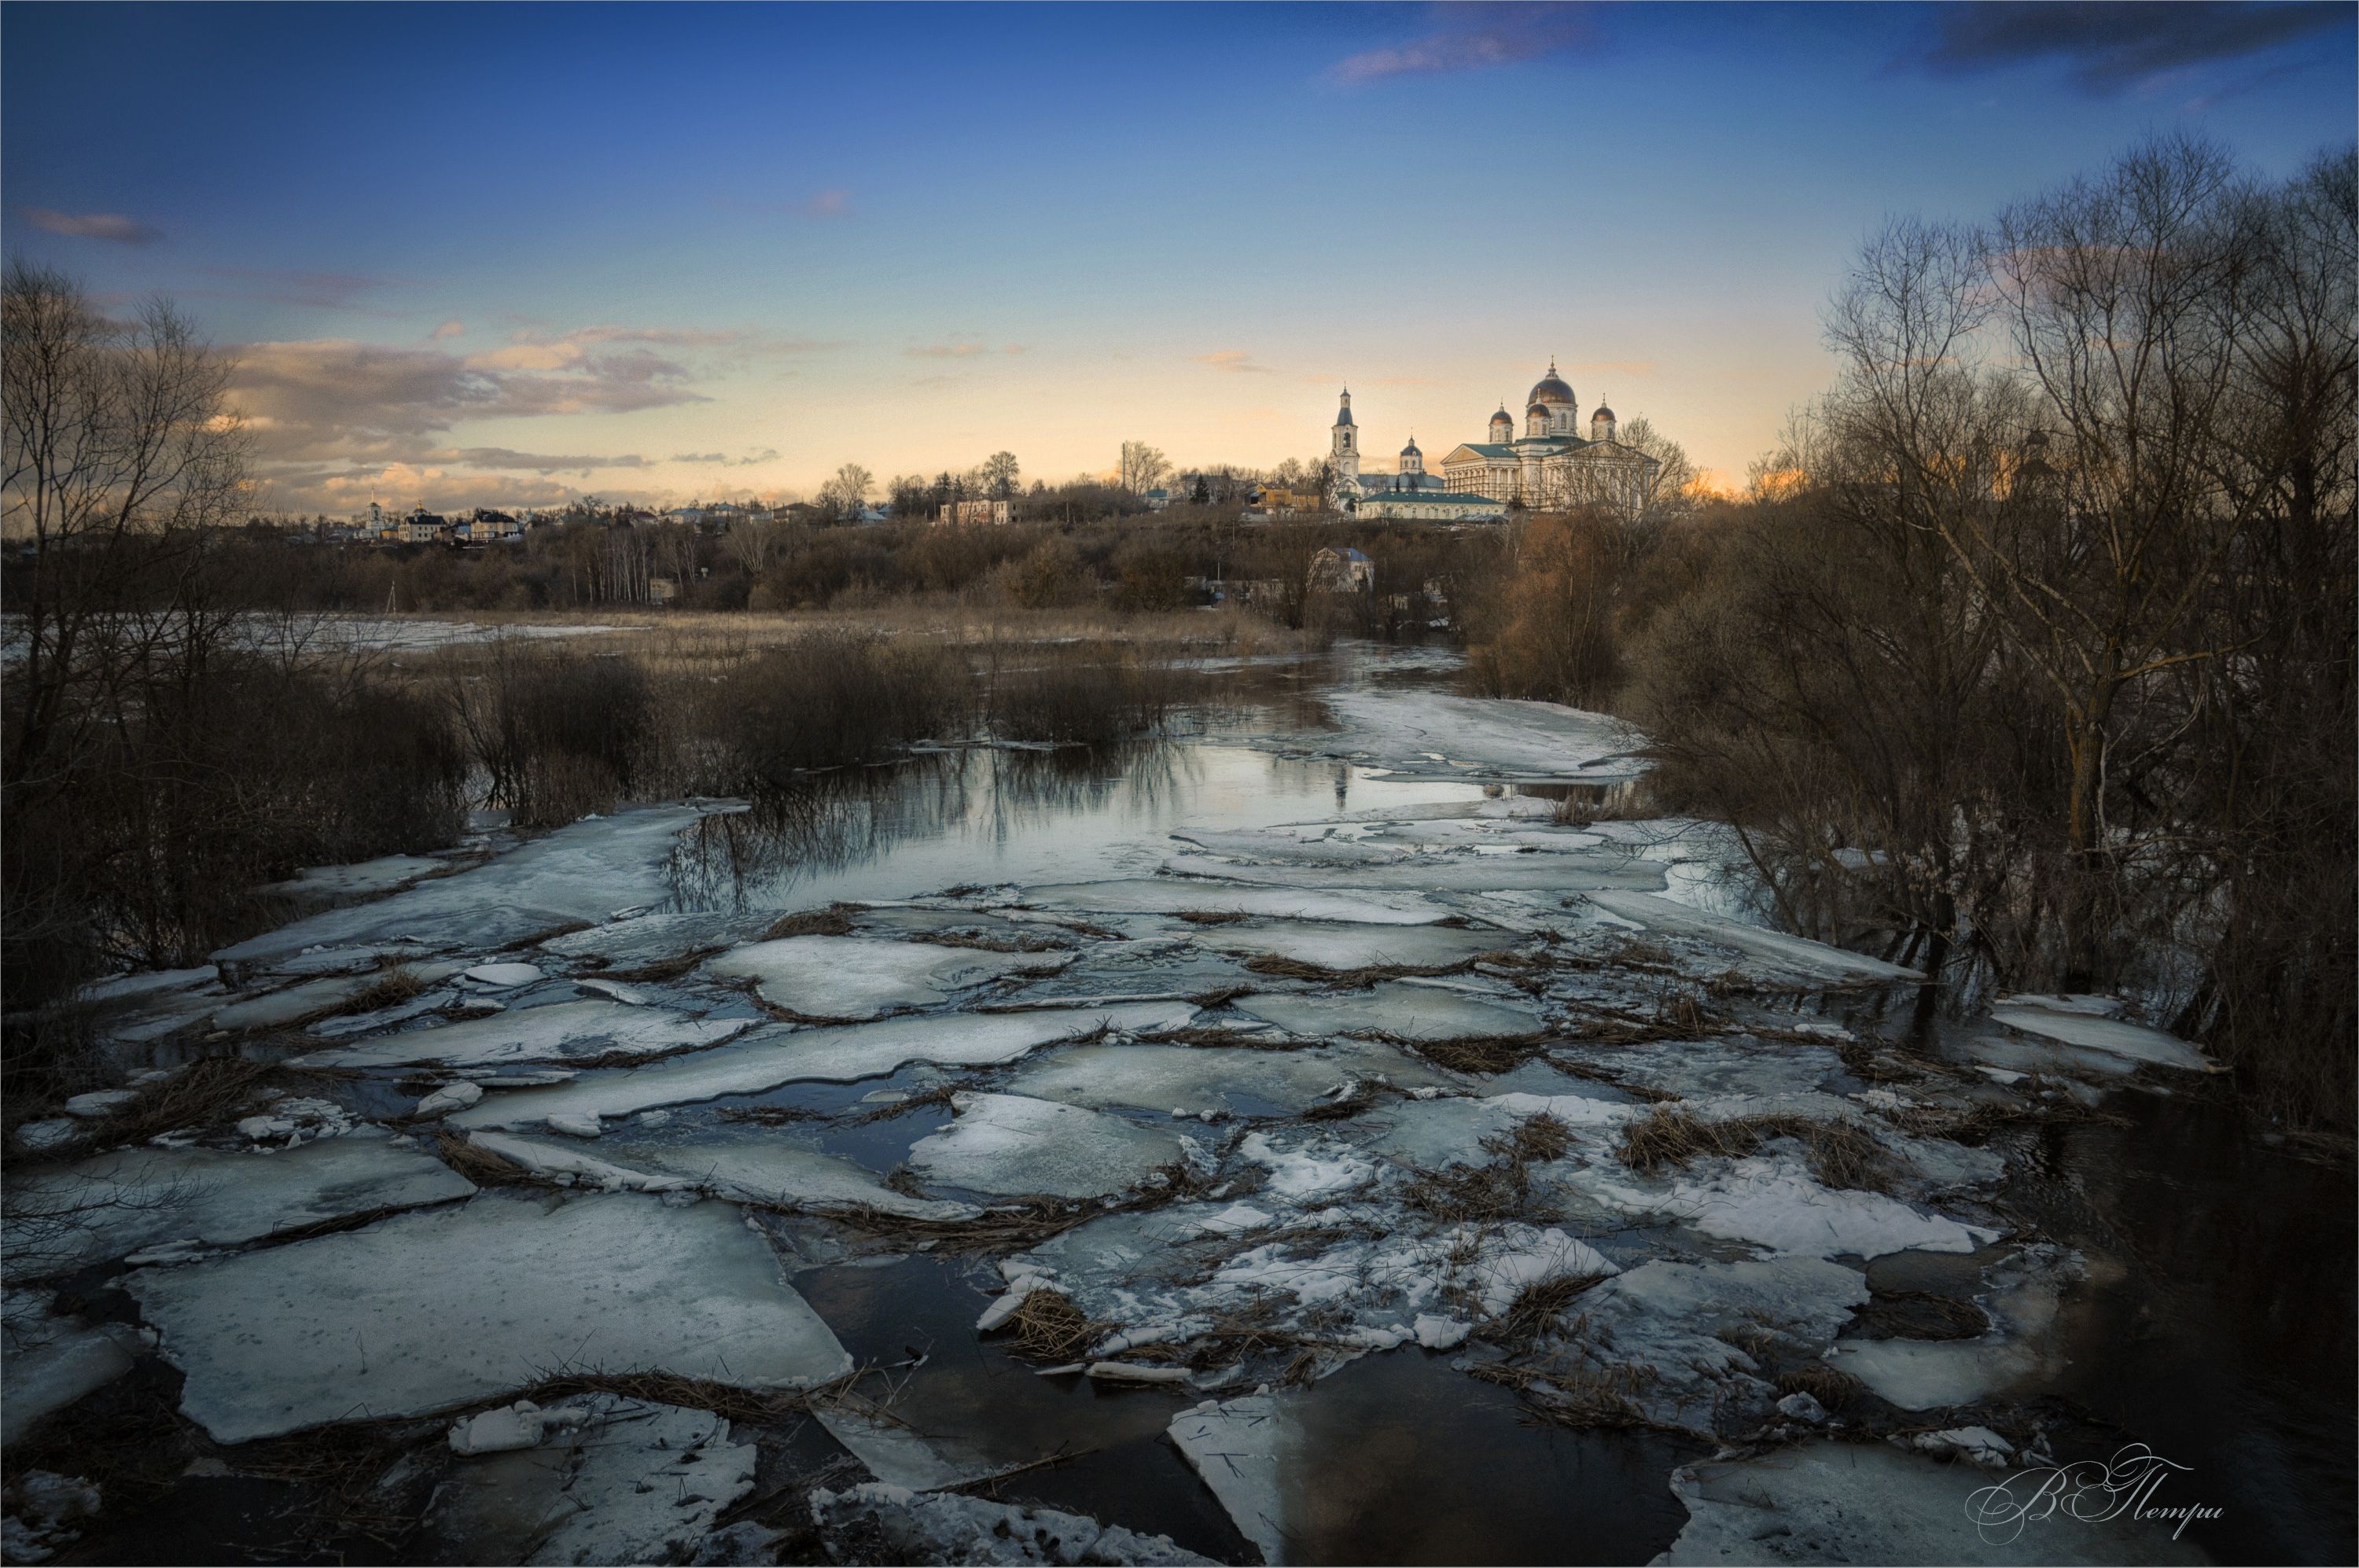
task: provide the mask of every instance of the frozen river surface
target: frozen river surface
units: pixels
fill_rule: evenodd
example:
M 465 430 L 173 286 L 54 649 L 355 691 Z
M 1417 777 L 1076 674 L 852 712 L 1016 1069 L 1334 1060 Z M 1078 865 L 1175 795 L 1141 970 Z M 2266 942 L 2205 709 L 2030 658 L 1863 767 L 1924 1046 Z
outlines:
M 2212 1095 L 2203 1057 L 2102 998 L 2018 997 L 1968 1026 L 1913 1027 L 1914 975 L 1753 921 L 1708 824 L 1623 819 L 1637 737 L 1595 714 L 1447 697 L 1423 662 L 1369 659 L 1313 674 L 1332 685 L 1186 738 L 1110 753 L 955 750 L 826 778 L 788 800 L 650 804 L 524 842 L 493 832 L 454 855 L 320 871 L 288 885 L 314 911 L 197 968 L 97 988 L 122 1083 L 21 1131 L 8 1165 L 6 1414 L 11 1559 L 503 1562 L 1728 1562 L 2343 1560 L 2350 1555 L 2350 1198 L 2332 1177 L 2248 1141 Z M 2176 1519 L 2005 1518 L 2049 1474 L 2144 1442 L 2173 1466 L 2151 1502 L 2222 1508 L 2173 1541 Z

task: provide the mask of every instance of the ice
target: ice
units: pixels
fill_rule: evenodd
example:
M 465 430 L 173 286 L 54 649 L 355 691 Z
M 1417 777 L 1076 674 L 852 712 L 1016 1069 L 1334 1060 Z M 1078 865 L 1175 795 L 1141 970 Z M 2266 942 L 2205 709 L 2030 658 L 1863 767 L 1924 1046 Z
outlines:
M 2102 1015 L 2095 1008 L 2111 1001 L 2106 997 L 2005 996 L 1991 1011 L 1993 1020 L 2006 1027 L 2073 1046 L 2104 1052 L 2127 1060 L 2189 1071 L 2216 1073 L 2227 1070 L 2187 1042 L 2162 1031 Z
M 604 1148 L 614 1159 L 600 1159 L 567 1147 L 515 1135 L 481 1130 L 470 1136 L 473 1143 L 539 1174 L 571 1174 L 586 1185 L 653 1192 L 690 1189 L 723 1197 L 777 1208 L 823 1213 L 873 1211 L 919 1219 L 954 1222 L 973 1218 L 979 1211 L 970 1204 L 915 1198 L 886 1186 L 878 1176 L 852 1162 L 771 1135 L 723 1136 L 667 1144 L 618 1139 Z
M 2015 1073 L 2018 1077 L 2035 1072 L 2049 1074 L 2088 1074 L 2103 1077 L 2125 1076 L 2137 1071 L 2138 1062 L 2106 1051 L 2046 1040 L 2027 1040 L 1985 1034 L 1971 1040 L 1963 1049 L 1979 1063 L 1988 1064 L 1986 1069 Z
M 1168 1431 L 1169 1439 L 1214 1495 L 1240 1532 L 1258 1549 L 1266 1564 L 1288 1563 L 1287 1510 L 1280 1480 L 1301 1462 L 1306 1441 L 1288 1399 L 1263 1394 L 1223 1401 L 1206 1401 L 1175 1417 Z
M 1814 979 L 1842 981 L 1897 981 L 1923 979 L 1921 973 L 1808 939 L 1775 931 L 1644 892 L 1607 890 L 1589 893 L 1591 904 L 1656 931 L 1694 938 L 1738 950 L 1781 971 Z
M 202 1149 L 136 1149 L 91 1157 L 60 1170 L 20 1178 L 12 1193 L 7 1226 L 11 1271 L 59 1272 L 85 1263 L 124 1256 L 164 1241 L 189 1239 L 209 1246 L 234 1246 L 330 1220 L 381 1211 L 449 1202 L 473 1193 L 474 1185 L 414 1144 L 394 1142 L 380 1127 L 358 1127 L 344 1135 L 265 1155 Z
M 402 1032 L 294 1059 L 299 1066 L 360 1067 L 429 1062 L 453 1066 L 473 1066 L 594 1057 L 612 1051 L 650 1054 L 715 1045 L 756 1026 L 756 1018 L 695 1019 L 670 1011 L 598 999 L 563 1002 L 511 1010 L 431 1029 Z
M 12 1445 L 47 1416 L 68 1406 L 132 1369 L 136 1345 L 135 1332 L 127 1323 L 90 1324 L 74 1318 L 49 1315 L 43 1292 L 10 1290 L 0 1332 L 5 1334 L 5 1355 L 0 1355 L 0 1448 Z
M 1624 1182 L 1593 1170 L 1580 1181 L 1583 1190 L 1626 1213 L 1672 1219 L 1701 1233 L 1817 1258 L 1854 1254 L 1867 1258 L 1904 1250 L 1966 1253 L 1996 1237 L 1998 1232 L 1924 1212 L 1881 1193 L 1823 1187 L 1795 1160 L 1763 1154 L 1727 1162 L 1716 1171 L 1700 1168 L 1657 1185 Z
M 1160 1168 L 1183 1157 L 1184 1139 L 1168 1130 L 1147 1127 L 1098 1111 L 1013 1094 L 960 1093 L 951 1097 L 956 1118 L 951 1126 L 917 1142 L 908 1152 L 909 1165 L 941 1184 L 991 1194 L 1043 1194 L 1069 1198 L 1094 1197 L 1138 1186 Z
M 1026 887 L 1020 896 L 1028 906 L 1102 913 L 1169 914 L 1204 912 L 1397 926 L 1430 924 L 1449 918 L 1454 911 L 1408 893 L 1376 897 L 1316 889 L 1246 886 L 1199 879 L 1156 877 Z
M 217 977 L 215 969 L 209 964 L 187 969 L 133 972 L 88 984 L 79 993 L 81 1000 L 92 1003 L 117 1003 L 149 997 L 159 992 L 186 989 L 210 983 Z
M 1173 855 L 1162 866 L 1178 880 L 1215 877 L 1241 883 L 1285 887 L 1305 896 L 1329 890 L 1344 894 L 1393 890 L 1434 893 L 1484 893 L 1505 890 L 1592 893 L 1617 889 L 1652 893 L 1665 887 L 1662 867 L 1617 849 L 1549 855 L 1457 856 L 1353 867 L 1259 866 L 1201 855 Z
M 670 895 L 665 871 L 679 832 L 711 811 L 741 809 L 726 802 L 636 807 L 560 829 L 473 869 L 423 882 L 376 901 L 325 911 L 213 953 L 225 975 L 245 965 L 266 965 L 310 948 L 412 939 L 440 949 L 463 947 L 481 953 L 544 935 L 558 927 L 599 920 L 626 903 L 656 903 Z
M 2071 1268 L 2037 1258 L 1992 1271 L 1998 1292 L 1985 1303 L 1994 1323 L 1990 1331 L 1973 1340 L 1860 1339 L 1843 1341 L 1828 1357 L 1830 1364 L 1858 1377 L 1881 1397 L 1906 1410 L 1926 1410 L 1972 1403 L 2006 1390 L 2061 1361 L 2062 1352 L 2049 1340 Z
M 483 1084 L 473 1082 L 460 1082 L 439 1089 L 421 1099 L 412 1112 L 413 1116 L 423 1118 L 438 1116 L 471 1105 L 481 1100 L 484 1092 Z
M 1911 1447 L 1938 1455 L 1952 1455 L 1988 1468 L 2005 1468 L 2016 1451 L 2008 1440 L 1986 1427 L 1976 1425 L 1918 1433 L 1910 1440 Z
M 1093 1031 L 1101 1024 L 1133 1031 L 1182 1027 L 1194 1015 L 1194 1007 L 1185 1002 L 1133 1005 L 1084 1013 L 1055 1011 L 904 1018 L 868 1024 L 803 1029 L 767 1028 L 719 1050 L 625 1072 L 587 1075 L 566 1085 L 495 1096 L 451 1118 L 453 1126 L 520 1127 L 563 1113 L 620 1117 L 650 1108 L 760 1093 L 798 1081 L 847 1082 L 890 1073 L 909 1062 L 927 1061 L 948 1066 L 984 1066 L 1013 1061 L 1045 1044 Z
M 462 1205 L 398 1216 L 370 1226 L 219 1261 L 130 1273 L 125 1283 L 161 1337 L 165 1356 L 187 1374 L 181 1407 L 220 1443 L 245 1442 L 332 1421 L 422 1414 L 502 1394 L 562 1370 L 666 1371 L 754 1388 L 804 1387 L 848 1371 L 851 1358 L 787 1281 L 777 1259 L 733 1205 L 708 1201 L 679 1209 L 641 1193 L 550 1199 L 484 1192 Z
M 288 1028 L 342 1008 L 385 978 L 384 973 L 357 973 L 329 975 L 230 1004 L 213 1011 L 212 1025 L 221 1029 L 253 1030 Z M 408 972 L 424 985 L 431 985 L 458 971 L 458 964 L 441 963 L 408 965 Z
M 513 988 L 537 983 L 546 976 L 538 966 L 527 963 L 511 962 L 483 964 L 465 969 L 461 975 L 463 979 L 496 989 Z
M 1168 1537 L 1142 1535 L 1082 1516 L 1041 1507 L 996 1502 L 948 1492 L 923 1492 L 879 1482 L 852 1486 L 839 1493 L 820 1488 L 809 1494 L 812 1519 L 832 1560 L 844 1562 L 946 1563 L 967 1564 L 1207 1564 L 1212 1561 L 1176 1546 Z
M 447 862 L 425 856 L 395 855 L 352 865 L 307 867 L 292 878 L 266 886 L 262 891 L 295 897 L 345 902 L 386 893 L 449 869 Z
M 1472 698 L 1423 690 L 1357 689 L 1327 692 L 1323 698 L 1339 732 L 1288 735 L 1270 744 L 1284 750 L 1306 749 L 1382 768 L 1402 779 L 1609 783 L 1641 776 L 1648 766 L 1635 755 L 1646 737 L 1633 727 L 1607 715 L 1543 702 Z
M 1449 1083 L 1452 1075 L 1395 1047 L 1376 1042 L 1340 1041 L 1327 1046 L 1296 1051 L 1146 1044 L 1078 1046 L 1025 1065 L 1008 1084 L 1015 1093 L 1095 1108 L 1175 1109 L 1192 1116 L 1210 1111 L 1243 1112 L 1254 1102 L 1297 1113 L 1353 1081 L 1381 1079 L 1403 1089 Z
M 774 922 L 776 916 L 765 913 L 670 912 L 633 917 L 544 940 L 538 950 L 560 958 L 602 960 L 615 967 L 632 968 L 670 961 L 690 953 L 725 949 L 755 939 Z
M 73 1095 L 65 1100 L 62 1107 L 69 1117 L 84 1120 L 102 1120 L 137 1102 L 141 1096 L 136 1089 L 118 1088 L 88 1092 Z
M 452 1007 L 462 1000 L 454 991 L 446 988 L 427 991 L 397 1005 L 368 1012 L 327 1018 L 309 1025 L 307 1032 L 324 1039 L 340 1039 L 378 1032 L 417 1018 Z M 497 1009 L 500 1005 L 484 998 L 473 999 L 473 1005 Z
M 1994 1478 L 1973 1465 L 1952 1465 L 1884 1444 L 1810 1443 L 1754 1459 L 1701 1462 L 1675 1470 L 1670 1487 L 1692 1516 L 1670 1549 L 1654 1562 L 1681 1567 L 1728 1563 L 2191 1563 L 2208 1561 L 2191 1542 L 2172 1541 L 2169 1520 L 2127 1529 L 2072 1519 L 2066 1505 L 2036 1516 L 2018 1534 L 2010 1525 L 1977 1530 L 1973 1496 Z M 2015 1495 L 2027 1501 L 2034 1488 L 2019 1484 Z
M 1543 1027 L 1540 1017 L 1521 1007 L 1499 1005 L 1443 989 L 1395 981 L 1380 983 L 1364 990 L 1330 994 L 1267 993 L 1240 997 L 1231 1004 L 1236 1011 L 1273 1024 L 1293 1035 L 1312 1038 L 1354 1033 L 1418 1040 L 1515 1037 L 1535 1034 Z
M 1445 967 L 1516 945 L 1516 938 L 1510 933 L 1486 929 L 1467 930 L 1436 926 L 1386 927 L 1362 924 L 1302 922 L 1258 923 L 1206 929 L 1193 939 L 1201 946 L 1234 956 L 1271 955 L 1339 971 L 1382 965 Z
M 1436 1169 L 1455 1163 L 1481 1163 L 1491 1158 L 1481 1147 L 1484 1138 L 1508 1131 L 1532 1116 L 1547 1115 L 1572 1128 L 1576 1149 L 1584 1144 L 1601 1150 L 1611 1147 L 1623 1125 L 1644 1115 L 1647 1107 L 1575 1094 L 1544 1095 L 1518 1093 L 1484 1097 L 1450 1097 L 1406 1101 L 1367 1116 L 1366 1124 L 1380 1130 L 1366 1147 L 1413 1168 Z
M 300 953 L 266 965 L 266 974 L 292 977 L 362 974 L 397 964 L 410 964 L 431 956 L 429 951 L 420 944 L 394 942 L 354 946 L 316 948 Z
M 54 1117 L 23 1123 L 16 1129 L 15 1138 L 19 1146 L 30 1152 L 41 1152 L 60 1147 L 82 1135 L 83 1129 L 71 1117 Z
M 806 1018 L 865 1020 L 885 1013 L 939 1005 L 961 991 L 1008 976 L 1050 973 L 1073 961 L 1070 952 L 1011 953 L 875 938 L 813 935 L 789 938 L 739 949 L 707 962 L 703 973 L 711 977 L 752 979 L 763 998 Z
M 729 1421 L 711 1412 L 598 1394 L 551 1412 L 523 1405 L 474 1417 L 475 1424 L 512 1425 L 529 1441 L 475 1454 L 460 1465 L 438 1490 L 428 1512 L 438 1547 L 434 1560 L 569 1564 L 684 1562 L 725 1509 L 754 1487 L 756 1453 L 753 1443 L 731 1443 Z

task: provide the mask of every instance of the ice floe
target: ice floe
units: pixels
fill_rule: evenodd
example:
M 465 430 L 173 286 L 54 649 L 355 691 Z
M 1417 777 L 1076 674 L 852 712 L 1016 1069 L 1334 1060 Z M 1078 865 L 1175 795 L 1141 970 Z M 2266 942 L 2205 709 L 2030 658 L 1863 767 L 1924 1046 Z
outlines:
M 843 1562 L 951 1563 L 972 1564 L 1206 1564 L 1213 1561 L 1180 1548 L 1167 1537 L 1144 1535 L 1062 1510 L 993 1501 L 946 1492 L 922 1492 L 882 1483 L 868 1483 L 836 1492 L 819 1488 L 809 1496 L 812 1519 L 833 1559 Z
M 853 1162 L 774 1135 L 718 1133 L 669 1143 L 625 1138 L 603 1147 L 603 1159 L 567 1146 L 512 1134 L 477 1130 L 470 1141 L 537 1174 L 572 1177 L 583 1185 L 618 1191 L 693 1191 L 769 1207 L 821 1213 L 877 1213 L 946 1223 L 971 1219 L 979 1212 L 971 1204 L 913 1197 L 885 1185 L 881 1178 Z
M 1338 972 L 1381 965 L 1422 968 L 1449 967 L 1515 945 L 1516 937 L 1495 930 L 1432 926 L 1388 927 L 1362 924 L 1265 921 L 1210 928 L 1193 937 L 1198 945 L 1232 955 L 1283 958 Z
M 2196 1072 L 2220 1072 L 2225 1069 L 2189 1043 L 2163 1031 L 2122 1020 L 2100 1009 L 2119 1007 L 2121 1004 L 2101 997 L 2019 996 L 2001 998 L 1991 1011 L 1993 1020 L 2006 1027 L 2071 1046 L 2104 1052 L 2125 1060 Z
M 858 1020 L 940 1004 L 960 991 L 1011 976 L 1047 974 L 1072 962 L 1068 952 L 1003 952 L 876 938 L 811 935 L 765 942 L 730 952 L 706 963 L 703 972 L 710 976 L 752 980 L 764 999 L 807 1018 Z
M 1455 911 L 1408 893 L 1375 897 L 1305 887 L 1246 886 L 1194 878 L 1157 877 L 1027 887 L 1011 897 L 1031 907 L 1105 914 L 1178 914 L 1196 912 L 1392 925 L 1429 924 L 1451 918 Z
M 1718 1169 L 1702 1168 L 1659 1183 L 1615 1180 L 1597 1172 L 1583 1182 L 1584 1189 L 1625 1213 L 1673 1220 L 1703 1234 L 1818 1258 L 1851 1255 L 1868 1258 L 1908 1249 L 1964 1253 L 1998 1237 L 1998 1231 L 1928 1213 L 1882 1193 L 1824 1187 L 1794 1159 L 1767 1154 L 1727 1161 Z
M 343 1135 L 264 1155 L 204 1149 L 137 1149 L 94 1156 L 57 1170 L 27 1174 L 13 1181 L 7 1225 L 12 1276 L 37 1264 L 50 1274 L 171 1241 L 188 1240 L 210 1247 L 234 1246 L 353 1215 L 448 1202 L 473 1194 L 475 1186 L 408 1140 L 394 1141 L 380 1127 L 359 1127 Z
M 477 1066 L 598 1057 L 612 1052 L 648 1055 L 715 1045 L 758 1025 L 757 1018 L 690 1018 L 672 1011 L 600 999 L 560 1002 L 515 1009 L 430 1029 L 406 1031 L 294 1059 L 300 1065 L 342 1067 L 435 1063 L 449 1066 Z
M 955 1121 L 915 1143 L 908 1153 L 909 1165 L 943 1185 L 994 1194 L 1043 1194 L 1069 1198 L 1094 1197 L 1136 1186 L 1188 1152 L 1189 1140 L 1168 1130 L 1140 1125 L 1106 1113 L 1014 1094 L 961 1093 L 952 1096 Z
M 411 939 L 440 951 L 464 946 L 481 952 L 549 934 L 558 927 L 596 921 L 625 904 L 655 904 L 669 895 L 664 872 L 679 833 L 710 811 L 742 809 L 727 802 L 637 807 L 562 827 L 477 867 L 419 884 L 375 901 L 327 910 L 223 949 L 212 955 L 226 975 L 247 966 L 266 965 L 310 948 Z
M 1397 1048 L 1384 1043 L 1344 1040 L 1322 1047 L 1295 1051 L 1270 1051 L 1239 1047 L 1136 1044 L 1076 1046 L 1025 1064 L 1009 1083 L 1015 1093 L 1094 1108 L 1174 1109 L 1188 1114 L 1267 1108 L 1297 1114 L 1350 1083 L 1375 1079 L 1408 1089 L 1454 1083 L 1452 1075 Z
M 981 1066 L 1009 1062 L 1056 1040 L 1094 1032 L 1101 1025 L 1127 1031 L 1178 1028 L 1193 1017 L 1194 1007 L 1184 1003 L 1136 1004 L 1086 1012 L 1053 1011 L 892 1019 L 870 1024 L 802 1029 L 766 1028 L 723 1048 L 630 1071 L 586 1075 L 562 1086 L 496 1095 L 450 1118 L 457 1126 L 517 1127 L 563 1114 L 619 1117 L 650 1108 L 764 1092 L 797 1081 L 850 1082 L 890 1073 L 908 1062 L 925 1061 L 950 1066 Z
M 681 1209 L 631 1192 L 551 1200 L 485 1192 L 461 1205 L 397 1216 L 367 1227 L 222 1260 L 132 1272 L 125 1280 L 171 1361 L 186 1374 L 181 1408 L 218 1442 L 237 1443 L 338 1421 L 422 1414 L 516 1389 L 561 1370 L 667 1371 L 760 1388 L 810 1385 L 849 1370 L 849 1356 L 787 1281 L 777 1258 L 734 1206 L 708 1201 Z
M 1610 783 L 1640 776 L 1648 766 L 1634 754 L 1646 741 L 1633 726 L 1606 715 L 1549 702 L 1473 698 L 1424 690 L 1353 689 L 1328 693 L 1325 703 L 1339 727 L 1337 732 L 1289 735 L 1267 744 L 1278 749 L 1310 750 L 1386 768 L 1400 778 L 1425 779 Z
M 1398 981 L 1379 983 L 1362 991 L 1328 994 L 1264 993 L 1237 998 L 1232 1005 L 1235 1010 L 1272 1024 L 1292 1035 L 1312 1038 L 1353 1034 L 1429 1040 L 1527 1036 L 1541 1030 L 1543 1018 L 1525 1007 L 1480 999 L 1447 989 Z
M 1919 972 L 1799 936 L 1778 932 L 1641 891 L 1604 890 L 1589 893 L 1590 903 L 1654 931 L 1694 938 L 1738 951 L 1779 970 L 1822 981 L 1894 981 L 1923 979 Z

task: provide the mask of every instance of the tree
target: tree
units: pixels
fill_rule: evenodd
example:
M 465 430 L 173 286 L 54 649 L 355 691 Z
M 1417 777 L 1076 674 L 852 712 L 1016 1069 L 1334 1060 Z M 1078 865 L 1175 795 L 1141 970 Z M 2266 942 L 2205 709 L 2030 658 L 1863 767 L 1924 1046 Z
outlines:
M 866 499 L 875 488 L 874 475 L 867 469 L 854 463 L 846 463 L 821 488 L 820 498 L 821 506 L 841 521 L 857 522 Z
M 1012 452 L 1002 451 L 993 454 L 982 464 L 981 474 L 986 493 L 990 498 L 1003 500 L 1010 498 L 1015 492 L 1020 474 L 1018 461 Z
M 1143 441 L 1130 441 L 1121 444 L 1118 466 L 1118 483 L 1120 487 L 1135 495 L 1142 494 L 1158 485 L 1169 473 L 1170 465 L 1162 452 Z

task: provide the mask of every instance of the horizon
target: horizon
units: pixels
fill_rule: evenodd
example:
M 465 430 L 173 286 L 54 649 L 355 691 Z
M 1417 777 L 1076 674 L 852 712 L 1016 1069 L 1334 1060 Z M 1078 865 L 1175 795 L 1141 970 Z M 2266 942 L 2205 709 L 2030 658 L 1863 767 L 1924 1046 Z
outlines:
M 1317 458 L 1346 385 L 1376 473 L 1412 434 L 1430 455 L 1469 440 L 1555 362 L 1588 408 L 1646 418 L 1728 486 L 1831 376 L 1818 315 L 1858 239 L 1889 212 L 1973 219 L 2087 169 L 2148 133 L 2196 130 L 2268 179 L 2351 138 L 2350 6 L 1147 7 L 35 7 L 8 5 L 5 16 L 5 253 L 71 273 L 109 309 L 161 293 L 237 357 L 268 511 L 557 506 L 584 494 L 641 504 L 810 495 L 840 463 L 928 475 L 1014 451 L 1027 484 L 1107 473 L 1122 441 L 1147 441 L 1181 469 Z

